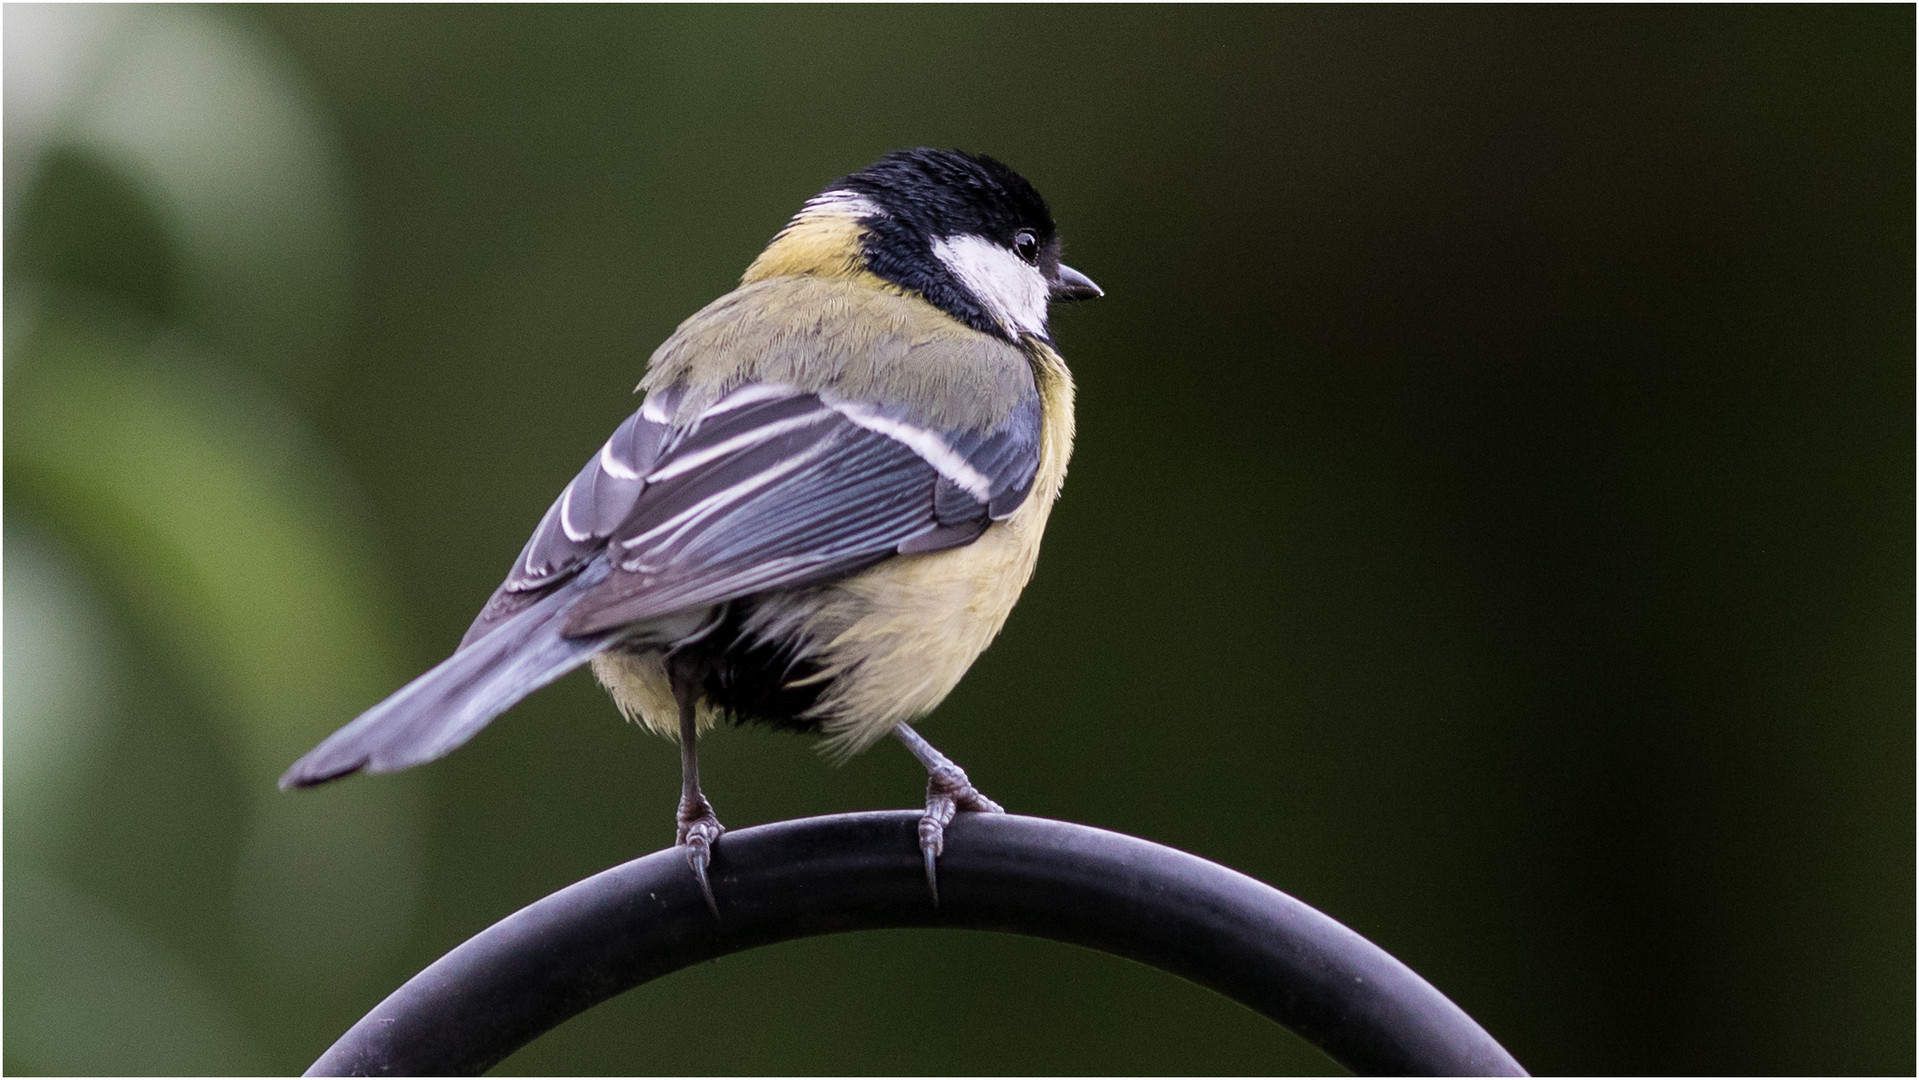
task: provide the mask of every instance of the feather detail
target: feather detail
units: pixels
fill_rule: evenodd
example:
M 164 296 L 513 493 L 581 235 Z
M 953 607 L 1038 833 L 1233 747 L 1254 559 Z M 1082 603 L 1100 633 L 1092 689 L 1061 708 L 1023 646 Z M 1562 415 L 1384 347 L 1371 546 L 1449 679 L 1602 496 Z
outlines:
M 1030 359 L 1020 347 L 957 322 L 920 299 L 840 278 L 793 276 L 756 281 L 720 298 L 685 321 L 654 353 L 641 389 L 653 391 L 674 387 L 684 392 L 673 418 L 682 427 L 739 387 L 755 383 L 790 386 L 801 392 L 831 391 L 843 400 L 881 404 L 915 425 L 952 433 L 991 431 L 1008 422 L 1012 412 L 1036 396 Z
M 614 571 L 568 614 L 567 633 L 592 634 L 686 608 L 704 607 L 766 591 L 806 586 L 850 573 L 903 550 L 933 550 L 971 541 L 988 525 L 997 501 L 1024 496 L 1039 461 L 1038 405 L 1015 409 L 1000 430 L 958 435 L 918 425 L 878 406 L 774 384 L 754 383 L 736 389 L 675 428 L 615 530 L 604 539 Z
M 536 600 L 474 644 L 459 651 L 332 734 L 291 766 L 279 781 L 281 788 L 309 786 L 362 770 L 374 773 L 394 771 L 437 759 L 466 742 L 487 723 L 527 695 L 587 661 L 608 644 L 612 636 L 570 637 L 560 633 L 565 614 L 578 595 L 604 578 L 604 564 L 597 565 L 558 590 Z

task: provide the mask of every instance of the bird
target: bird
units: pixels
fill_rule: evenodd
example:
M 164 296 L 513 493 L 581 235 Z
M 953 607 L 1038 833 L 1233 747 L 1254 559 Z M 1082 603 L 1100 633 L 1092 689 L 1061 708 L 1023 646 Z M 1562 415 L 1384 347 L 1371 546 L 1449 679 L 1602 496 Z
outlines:
M 1103 296 L 1093 280 L 1061 262 L 1062 242 L 1046 202 L 1024 177 L 991 156 L 924 147 L 890 153 L 808 198 L 746 270 L 738 286 L 686 319 L 652 354 L 638 388 L 642 402 L 564 487 L 450 657 L 329 735 L 283 774 L 281 789 L 310 787 L 358 772 L 387 773 L 442 758 L 531 692 L 587 664 L 628 719 L 679 744 L 683 776 L 674 832 L 709 909 L 720 914 L 707 872 L 723 828 L 699 781 L 697 740 L 722 721 L 817 735 L 826 758 L 839 762 L 891 734 L 929 773 L 918 843 L 935 904 L 945 829 L 958 812 L 1005 812 L 912 726 L 942 702 L 999 632 L 1029 579 L 1074 446 L 1074 381 L 1050 331 L 1051 305 Z

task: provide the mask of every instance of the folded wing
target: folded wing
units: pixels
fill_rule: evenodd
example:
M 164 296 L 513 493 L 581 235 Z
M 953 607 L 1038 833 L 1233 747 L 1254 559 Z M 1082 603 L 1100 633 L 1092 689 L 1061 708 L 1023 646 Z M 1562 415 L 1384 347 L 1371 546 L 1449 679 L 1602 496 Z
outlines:
M 670 387 L 655 391 L 575 477 L 548 511 L 507 578 L 468 632 L 465 647 L 597 561 L 606 562 L 608 575 L 572 601 L 564 632 L 586 635 L 771 589 L 800 586 L 849 573 L 891 555 L 935 551 L 971 542 L 994 520 L 1009 516 L 1028 495 L 1039 460 L 1038 398 L 1018 404 L 1002 424 L 986 430 L 943 431 L 872 404 L 757 382 L 739 387 L 690 420 L 675 420 L 679 393 Z
M 825 581 L 899 553 L 934 551 L 967 543 L 1018 507 L 1030 490 L 1038 460 L 1038 408 L 1017 407 L 1003 424 L 989 431 L 943 432 L 876 407 L 776 385 L 749 384 L 726 395 L 692 420 L 675 423 L 676 394 L 656 390 L 557 498 L 503 583 L 453 656 L 338 731 L 289 769 L 281 786 L 307 786 L 360 770 L 380 772 L 408 767 L 449 753 L 519 700 L 650 621 L 661 632 L 686 621 L 668 618 L 759 592 Z
M 919 425 L 873 406 L 779 386 L 749 385 L 722 398 L 679 435 L 669 435 L 631 508 L 605 543 L 610 575 L 573 606 L 566 628 L 568 634 L 591 634 L 679 611 L 699 608 L 755 593 L 815 583 L 847 574 L 894 554 L 937 550 L 968 543 L 1012 508 L 1030 487 L 1038 459 L 1037 410 L 1020 411 L 994 432 L 954 434 Z

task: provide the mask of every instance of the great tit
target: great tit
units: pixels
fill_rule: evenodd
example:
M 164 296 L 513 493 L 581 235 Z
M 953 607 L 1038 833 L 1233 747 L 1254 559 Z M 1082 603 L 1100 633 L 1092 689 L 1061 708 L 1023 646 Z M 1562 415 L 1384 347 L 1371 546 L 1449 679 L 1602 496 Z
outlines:
M 910 726 L 942 701 L 1000 630 L 1034 570 L 1042 532 L 1062 484 L 1074 438 L 1074 382 L 1049 333 L 1049 303 L 1101 296 L 1093 281 L 1060 262 L 1061 242 L 1046 203 L 1028 182 L 997 159 L 953 150 L 915 149 L 890 154 L 811 197 L 744 273 L 740 286 L 687 319 L 650 357 L 642 403 L 561 492 L 453 655 L 334 733 L 285 772 L 281 788 L 311 786 L 353 773 L 395 771 L 444 756 L 533 690 L 588 662 L 626 716 L 681 745 L 683 780 L 676 837 L 716 914 L 706 867 L 723 828 L 699 786 L 695 741 L 721 718 L 822 735 L 827 756 L 843 759 L 892 732 L 930 774 L 919 838 L 930 889 L 945 829 L 957 810 L 1003 812 Z

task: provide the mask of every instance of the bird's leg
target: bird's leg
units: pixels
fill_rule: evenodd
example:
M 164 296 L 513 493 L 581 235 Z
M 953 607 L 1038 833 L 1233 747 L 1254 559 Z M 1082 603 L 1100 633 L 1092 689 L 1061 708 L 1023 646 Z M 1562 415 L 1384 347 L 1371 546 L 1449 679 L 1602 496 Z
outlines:
M 716 900 L 708 879 L 707 869 L 711 859 L 711 845 L 725 832 L 712 807 L 700 789 L 697 756 L 697 684 L 689 679 L 673 678 L 673 685 L 680 716 L 680 736 L 682 763 L 682 791 L 677 810 L 676 844 L 685 848 L 686 857 L 709 907 L 715 917 L 719 917 Z
M 965 772 L 905 723 L 895 725 L 894 734 L 925 767 L 929 775 L 925 811 L 919 826 L 919 840 L 923 856 L 927 881 L 934 903 L 938 903 L 936 860 L 943 851 L 945 828 L 959 810 L 992 813 L 1005 813 L 1003 807 L 985 796 L 971 784 Z

